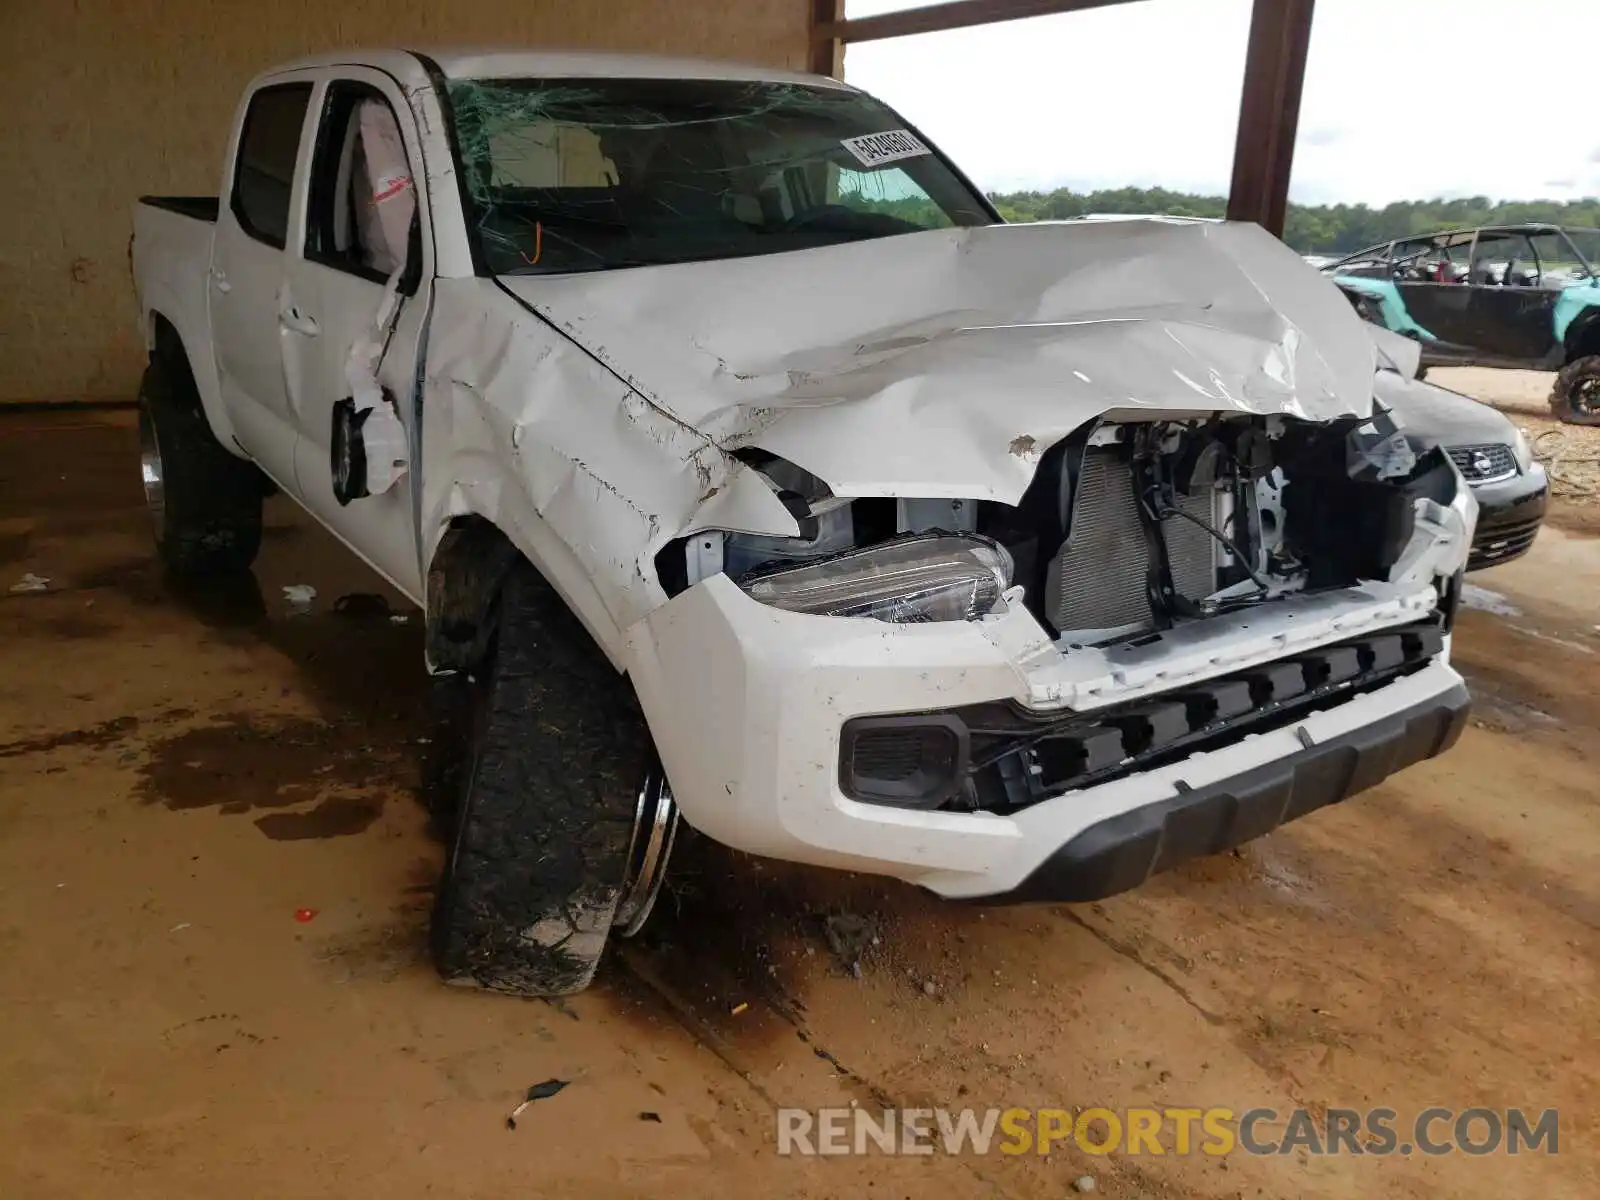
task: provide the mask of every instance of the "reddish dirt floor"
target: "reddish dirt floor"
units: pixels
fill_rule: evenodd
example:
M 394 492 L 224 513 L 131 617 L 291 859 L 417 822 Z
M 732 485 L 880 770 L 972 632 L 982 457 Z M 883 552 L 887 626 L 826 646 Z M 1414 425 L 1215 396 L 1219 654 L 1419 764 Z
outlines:
M 1086 1175 L 1106 1197 L 1592 1197 L 1600 1195 L 1600 1005 L 1595 1004 L 1600 937 L 1600 545 L 1571 524 L 1547 529 L 1529 558 L 1482 575 L 1458 626 L 1454 655 L 1478 697 L 1473 723 L 1455 749 L 1352 800 L 1104 903 L 999 909 L 950 905 L 900 884 L 761 861 L 686 837 L 660 908 L 641 938 L 618 946 L 591 991 L 561 1003 L 514 1000 L 442 987 L 426 962 L 425 928 L 440 849 L 415 798 L 423 680 L 420 617 L 282 499 L 270 501 L 266 548 L 252 577 L 230 589 L 177 590 L 156 569 L 138 487 L 131 422 L 116 414 L 7 415 L 0 433 L 0 1197 L 662 1197 L 1063 1197 Z M 852 1103 L 865 1107 L 1060 1107 L 1395 1108 L 1403 1121 L 1428 1106 L 1559 1109 L 1559 1154 L 1339 1156 L 1087 1153 L 1065 1144 L 1049 1155 L 779 1157 L 775 1111 Z M 506 1117 L 533 1083 L 571 1081 L 507 1128 Z M 307 612 L 284 598 L 295 583 L 317 589 Z M 43 591 L 8 592 L 27 573 L 48 581 Z

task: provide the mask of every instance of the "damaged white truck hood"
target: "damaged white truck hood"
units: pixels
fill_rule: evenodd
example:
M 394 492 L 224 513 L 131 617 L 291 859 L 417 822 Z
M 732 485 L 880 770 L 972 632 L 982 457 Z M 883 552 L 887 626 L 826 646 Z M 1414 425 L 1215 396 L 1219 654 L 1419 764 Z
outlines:
M 572 337 L 652 404 L 726 449 L 758 445 L 825 479 L 837 495 L 957 496 L 1017 503 L 1045 449 L 1099 414 L 1242 412 L 1323 420 L 1370 413 L 1375 356 L 1372 340 L 1343 297 L 1278 240 L 1255 225 L 1156 221 L 1052 223 L 939 230 L 774 255 L 576 275 L 507 277 L 502 281 L 525 303 Z

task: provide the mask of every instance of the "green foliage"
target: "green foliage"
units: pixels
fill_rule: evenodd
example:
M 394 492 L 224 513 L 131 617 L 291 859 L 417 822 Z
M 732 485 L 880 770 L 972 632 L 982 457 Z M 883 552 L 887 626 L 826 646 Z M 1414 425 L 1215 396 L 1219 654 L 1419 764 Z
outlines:
M 1284 241 L 1301 253 L 1344 254 L 1390 240 L 1452 228 L 1539 221 L 1575 227 L 1600 227 L 1600 197 L 1566 202 L 1543 200 L 1495 202 L 1484 196 L 1397 202 L 1375 209 L 1363 204 L 1289 205 Z M 1126 188 L 1080 193 L 1064 188 L 1050 192 L 1026 191 L 989 196 L 1007 222 L 1064 219 L 1096 213 L 1155 214 L 1218 218 L 1225 214 L 1226 198 L 1175 192 L 1160 188 Z

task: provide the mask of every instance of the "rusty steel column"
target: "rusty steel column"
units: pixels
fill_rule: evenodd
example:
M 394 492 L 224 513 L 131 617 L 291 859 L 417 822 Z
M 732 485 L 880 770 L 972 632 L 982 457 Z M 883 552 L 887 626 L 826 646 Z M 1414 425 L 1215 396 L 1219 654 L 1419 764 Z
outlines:
M 1253 12 L 1227 216 L 1231 220 L 1253 220 L 1280 237 L 1283 232 L 1315 0 L 1254 0 Z

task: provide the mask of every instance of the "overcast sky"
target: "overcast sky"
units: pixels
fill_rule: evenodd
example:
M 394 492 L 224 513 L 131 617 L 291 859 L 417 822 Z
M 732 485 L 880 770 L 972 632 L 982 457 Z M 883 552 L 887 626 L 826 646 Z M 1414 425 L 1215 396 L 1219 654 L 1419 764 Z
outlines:
M 1382 202 L 1483 193 L 1497 199 L 1566 198 L 1600 194 L 1600 0 L 1318 0 L 1291 194 L 1298 202 Z M 846 55 L 846 79 L 885 99 L 944 148 L 986 190 L 1157 186 L 1216 194 L 1227 191 L 1250 15 L 1250 0 L 1142 0 L 1116 7 L 850 46 Z M 847 15 L 860 16 L 911 6 L 923 0 L 847 0 Z

